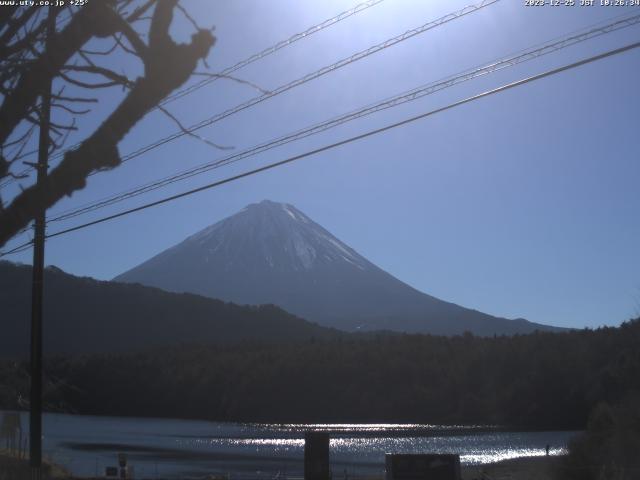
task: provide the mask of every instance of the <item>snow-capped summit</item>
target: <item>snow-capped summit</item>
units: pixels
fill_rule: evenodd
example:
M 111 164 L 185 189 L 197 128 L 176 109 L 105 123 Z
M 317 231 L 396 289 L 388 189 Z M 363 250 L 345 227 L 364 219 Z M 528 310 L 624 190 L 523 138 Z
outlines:
M 312 220 L 292 205 L 265 200 L 251 205 L 187 238 L 182 242 L 115 278 L 118 282 L 135 282 L 177 292 L 190 292 L 242 304 L 275 304 L 305 319 L 347 330 L 362 329 L 386 329 L 399 331 L 450 334 L 468 330 L 478 334 L 510 333 L 523 332 L 546 327 L 521 320 L 509 320 L 495 317 L 443 301 L 418 291 L 377 267 Z
M 233 216 L 225 219 L 205 229 L 186 239 L 180 246 L 193 246 L 204 253 L 204 263 L 208 262 L 212 255 L 222 251 L 228 253 L 226 269 L 234 268 L 236 260 L 245 265 L 249 257 L 254 267 L 263 267 L 279 270 L 309 270 L 322 264 L 345 261 L 360 269 L 366 269 L 369 264 L 366 260 L 291 205 L 265 200 L 259 203 L 249 205 Z M 245 246 L 240 255 L 233 255 L 239 243 Z M 252 242 L 247 245 L 247 238 Z

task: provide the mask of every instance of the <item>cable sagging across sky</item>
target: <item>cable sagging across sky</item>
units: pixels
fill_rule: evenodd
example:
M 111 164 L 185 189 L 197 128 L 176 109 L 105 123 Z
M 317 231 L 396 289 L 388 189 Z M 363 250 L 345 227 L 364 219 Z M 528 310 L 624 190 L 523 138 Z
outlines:
M 63 221 L 137 196 L 241 160 L 330 129 L 348 122 L 391 108 L 407 103 L 456 85 L 557 51 L 593 38 L 640 23 L 640 13 L 602 25 L 587 28 L 543 45 L 526 49 L 514 54 L 478 67 L 455 74 L 446 78 L 411 90 L 334 118 L 260 144 L 222 158 L 134 188 L 76 208 L 66 210 L 51 218 L 50 222 Z
M 63 235 L 147 209 L 223 185 L 306 158 L 345 145 L 388 131 L 484 98 L 536 81 L 604 59 L 612 56 L 621 54 L 640 47 L 640 41 L 596 55 L 504 85 L 427 112 L 355 136 L 276 162 L 214 182 L 137 207 L 130 209 L 89 222 L 49 234 L 45 238 L 51 238 Z
M 361 3 L 351 8 L 306 29 L 274 44 L 228 67 L 206 79 L 200 81 L 195 84 L 178 91 L 164 99 L 161 103 L 161 106 L 192 93 L 201 88 L 229 75 L 234 72 L 248 65 L 266 57 L 298 41 L 310 36 L 380 3 L 386 0 L 371 0 Z M 59 158 L 64 155 L 67 151 L 77 148 L 80 144 L 76 144 L 69 148 L 52 156 L 52 159 Z M 16 181 L 16 177 L 9 177 L 0 183 L 0 189 Z M 15 159 L 18 160 L 37 153 L 37 149 L 24 153 Z M 19 177 L 27 174 L 34 168 L 30 167 L 23 170 L 16 175 Z M 70 15 L 63 20 L 67 20 L 72 17 Z

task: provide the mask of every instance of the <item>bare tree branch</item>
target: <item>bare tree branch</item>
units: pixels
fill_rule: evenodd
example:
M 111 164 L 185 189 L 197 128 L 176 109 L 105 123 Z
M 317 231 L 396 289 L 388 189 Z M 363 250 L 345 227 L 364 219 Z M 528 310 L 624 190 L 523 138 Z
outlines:
M 138 8 L 130 15 L 126 19 L 127 23 L 132 23 L 142 17 L 149 9 L 149 8 L 155 4 L 157 0 L 148 0 L 147 2 Z
M 0 212 L 0 246 L 28 224 L 43 206 L 47 208 L 85 186 L 87 176 L 93 172 L 113 168 L 122 163 L 117 146 L 130 129 L 174 90 L 186 82 L 196 68 L 199 61 L 204 59 L 215 42 L 215 38 L 208 30 L 199 30 L 193 35 L 189 44 L 176 44 L 169 35 L 169 28 L 172 21 L 176 0 L 164 0 L 156 4 L 150 28 L 148 46 L 143 44 L 144 50 L 140 55 L 144 63 L 144 76 L 132 82 L 131 89 L 122 101 L 101 125 L 75 149 L 67 152 L 60 163 L 50 173 L 42 183 L 31 186 L 15 197 L 10 205 Z M 92 2 L 78 11 L 65 30 L 57 35 L 57 46 L 63 53 L 49 52 L 44 55 L 50 63 L 47 68 L 38 63 L 39 72 L 51 75 L 57 74 L 67 63 L 72 53 L 79 51 L 90 35 L 97 36 L 110 36 L 119 31 L 126 35 L 128 40 L 133 30 L 109 5 L 107 11 L 102 7 L 87 8 L 92 5 L 105 6 L 104 2 Z M 20 118 L 24 119 L 29 107 L 35 103 L 35 97 L 20 100 L 13 99 L 12 115 L 21 114 Z M 0 109 L 0 144 L 4 141 L 17 122 L 5 127 L 4 118 L 8 113 L 5 101 Z M 90 28 L 80 24 L 78 20 L 82 14 L 83 22 L 93 21 L 101 9 L 110 21 L 100 19 L 101 25 L 97 28 L 92 23 Z M 29 73 L 30 81 L 22 79 L 19 86 L 24 95 L 29 95 L 25 90 L 26 84 L 37 87 L 38 83 L 33 77 L 34 66 Z M 71 28 L 81 39 L 64 37 L 71 45 L 62 45 L 60 39 Z
M 0 45 L 0 57 L 7 57 L 22 50 L 28 46 L 26 45 L 33 44 L 37 39 L 37 38 L 43 34 L 46 28 L 46 22 L 41 22 L 36 28 L 28 32 L 20 39 L 16 41 L 10 45 Z
M 119 24 L 118 26 L 119 30 L 129 42 L 134 49 L 133 51 L 124 45 L 118 36 L 114 36 L 114 37 L 121 47 L 127 52 L 138 56 L 146 62 L 145 57 L 148 55 L 147 46 L 130 24 L 119 17 Z
M 1 32 L 8 27 L 10 21 L 13 17 L 14 13 L 17 11 L 18 5 L 8 5 L 1 9 L 0 10 L 0 32 Z
M 57 74 L 67 82 L 74 85 L 82 88 L 91 89 L 99 89 L 106 88 L 114 86 L 119 86 L 123 85 L 122 82 L 116 81 L 105 82 L 99 83 L 90 83 L 75 79 L 69 76 L 61 71 Z
M 241 84 L 249 86 L 253 88 L 263 94 L 268 94 L 272 91 L 267 90 L 252 82 L 247 80 L 241 79 L 237 77 L 229 75 L 216 73 L 200 72 L 194 72 L 194 76 L 205 76 L 211 78 L 216 78 L 225 79 Z
M 158 106 L 157 108 L 173 121 L 180 129 L 183 133 L 204 143 L 214 148 L 221 150 L 232 150 L 236 147 L 230 146 L 222 146 L 211 141 L 191 131 L 187 128 L 172 114 L 164 107 Z
M 66 105 L 58 103 L 52 103 L 51 106 L 52 109 L 55 108 L 61 109 L 72 115 L 84 115 L 90 112 L 92 110 L 88 109 L 82 110 L 77 110 L 70 107 Z
M 178 9 L 191 24 L 194 27 L 196 31 L 201 30 L 201 28 L 195 20 L 183 6 L 178 3 L 177 6 Z
M 112 10 L 113 1 L 104 0 L 100 2 L 90 2 L 76 13 L 64 30 L 54 35 L 50 42 L 50 48 L 35 61 L 33 65 L 24 72 L 15 88 L 5 98 L 0 108 L 0 145 L 5 142 L 18 123 L 24 119 L 29 108 L 33 106 L 39 94 L 46 79 L 55 75 L 74 53 L 78 51 L 89 39 L 95 36 L 99 37 L 111 35 L 116 29 L 117 23 L 113 17 L 121 18 Z
M 118 84 L 124 85 L 129 87 L 133 85 L 133 82 L 127 77 L 123 75 L 117 73 L 109 69 L 91 64 L 93 65 L 87 66 L 69 65 L 65 65 L 62 70 L 69 70 L 73 71 L 97 74 L 101 75 L 115 83 Z
M 92 50 L 82 49 L 78 52 L 85 54 L 86 55 L 93 55 L 106 56 L 111 54 L 118 47 L 118 43 L 114 42 L 112 46 L 108 49 L 103 51 L 98 51 Z
M 52 95 L 52 99 L 58 100 L 60 101 L 80 103 L 97 103 L 99 99 L 95 98 L 79 97 L 71 97 L 59 95 Z
M 0 37 L 0 44 L 6 45 L 18 32 L 38 10 L 34 8 L 27 8 L 29 9 L 24 9 L 24 13 L 20 16 L 16 18 L 9 19 L 8 23 L 8 27 Z

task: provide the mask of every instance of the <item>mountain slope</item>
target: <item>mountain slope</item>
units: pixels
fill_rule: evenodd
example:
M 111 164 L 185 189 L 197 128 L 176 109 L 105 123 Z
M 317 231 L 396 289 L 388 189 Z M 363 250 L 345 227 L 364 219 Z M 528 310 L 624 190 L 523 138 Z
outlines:
M 67 354 L 130 351 L 153 347 L 186 343 L 226 344 L 244 341 L 269 342 L 297 341 L 336 336 L 337 332 L 306 322 L 274 306 L 243 307 L 191 294 L 177 294 L 143 286 L 106 282 L 72 276 L 54 267 L 45 269 L 44 310 L 44 354 Z M 25 357 L 29 350 L 30 301 L 31 287 L 31 267 L 0 261 L 0 304 L 2 308 L 0 344 L 0 357 Z
M 525 333 L 538 329 L 555 329 L 523 320 L 510 320 L 499 318 L 443 301 L 414 289 L 373 264 L 336 238 L 293 206 L 264 200 L 260 203 L 250 205 L 239 212 L 189 237 L 184 241 L 117 277 L 115 281 L 140 283 L 176 292 L 189 292 L 242 304 L 276 304 L 288 311 L 320 324 L 347 330 L 387 329 L 397 331 L 442 334 L 454 334 L 469 331 L 481 335 Z

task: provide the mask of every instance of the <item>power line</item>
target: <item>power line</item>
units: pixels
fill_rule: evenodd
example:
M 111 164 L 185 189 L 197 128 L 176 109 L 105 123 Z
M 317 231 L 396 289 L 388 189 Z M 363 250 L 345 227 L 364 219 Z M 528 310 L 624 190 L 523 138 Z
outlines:
M 254 54 L 219 72 L 215 76 L 203 80 L 195 84 L 185 88 L 165 98 L 160 104 L 163 105 L 189 94 L 201 88 L 214 82 L 220 78 L 226 76 L 274 53 L 296 42 L 323 30 L 371 7 L 383 2 L 385 0 L 369 0 L 356 5 L 352 8 L 342 12 L 335 16 L 310 27 L 303 31 L 295 34 L 268 47 L 259 52 Z M 77 148 L 80 144 L 78 143 L 69 148 L 64 151 L 52 156 L 52 158 L 58 158 L 73 148 Z M 38 152 L 38 150 L 32 150 L 21 155 L 16 160 L 21 159 Z M 7 181 L 0 183 L 0 188 L 3 188 L 17 179 L 10 177 Z M 28 168 L 18 173 L 18 177 L 28 174 L 33 168 Z M 68 20 L 73 15 L 70 15 L 63 20 Z
M 0 258 L 7 255 L 15 253 L 19 253 L 30 248 L 33 243 L 33 238 L 31 238 L 27 241 L 15 247 L 8 251 L 0 252 Z M 30 225 L 27 225 L 16 233 L 10 240 L 14 240 L 20 237 L 21 235 L 28 234 L 31 229 L 32 229 Z
M 256 105 L 262 102 L 350 64 L 432 29 L 496 3 L 501 0 L 483 0 L 476 4 L 468 6 L 429 22 L 363 50 L 290 82 L 282 85 L 273 90 L 251 99 L 212 116 L 185 129 L 164 137 L 121 157 L 121 163 L 125 163 L 158 147 L 213 124 L 234 114 Z M 93 171 L 89 176 L 96 175 L 99 171 Z M 58 156 L 62 155 L 66 152 L 61 152 Z
M 378 52 L 432 29 L 496 3 L 501 0 L 483 0 L 477 4 L 469 5 L 461 9 L 448 14 L 391 38 L 336 62 L 276 88 L 276 89 L 237 105 L 171 135 L 162 138 L 121 157 L 121 163 L 125 163 L 167 143 L 178 139 L 230 116 L 290 90 Z M 54 155 L 51 158 L 58 158 L 70 150 L 66 150 Z M 14 180 L 10 179 L 4 184 L 0 184 L 0 189 Z M 99 171 L 93 171 L 89 176 L 99 173 Z
M 500 1 L 501 0 L 483 0 L 476 4 L 467 6 L 457 11 L 453 12 L 396 36 L 354 54 L 290 82 L 282 85 L 273 90 L 214 115 L 185 129 L 158 140 L 122 157 L 121 164 L 131 160 L 158 147 L 213 124 L 223 119 L 260 103 L 327 74 L 409 39 L 415 36 L 459 18 L 482 9 Z
M 424 24 L 357 53 L 281 86 L 274 90 L 235 106 L 225 111 L 221 112 L 186 129 L 167 136 L 126 155 L 122 156 L 121 163 L 125 163 L 164 144 L 168 143 L 221 120 L 236 113 L 262 102 L 267 99 L 285 92 L 289 90 L 333 71 L 354 62 L 408 39 L 468 14 L 479 10 L 492 4 L 496 3 L 501 0 L 484 0 L 479 3 L 467 6 L 461 9 Z M 62 219 L 60 216 L 51 220 L 58 221 Z M 89 176 L 99 173 L 99 171 L 93 171 Z M 230 156 L 235 159 L 240 154 Z
M 134 208 L 47 235 L 46 238 L 51 238 L 82 229 L 140 211 L 228 183 L 308 157 L 336 147 L 351 143 L 416 121 L 491 95 L 498 93 L 572 69 L 610 57 L 640 47 L 640 41 L 622 47 L 538 74 L 484 92 L 427 112 L 344 140 L 295 156 L 218 181 Z M 0 253 L 0 257 L 19 251 L 32 243 L 30 242 L 18 246 L 9 251 Z
M 192 177 L 283 145 L 324 131 L 350 121 L 415 100 L 472 79 L 537 58 L 602 35 L 633 25 L 640 23 L 640 14 L 603 25 L 601 21 L 596 27 L 591 26 L 537 47 L 531 47 L 512 55 L 423 86 L 419 87 L 329 120 L 263 143 L 228 156 L 143 185 L 115 195 L 61 212 L 50 220 L 51 222 L 66 220 L 134 197 Z
M 0 252 L 0 258 L 6 256 L 24 251 L 30 249 L 33 244 L 33 240 L 29 240 L 31 241 L 26 242 L 15 247 L 9 250 L 4 252 Z
M 238 62 L 234 65 L 226 68 L 217 74 L 221 76 L 205 79 L 191 86 L 185 88 L 169 96 L 160 103 L 163 105 L 169 103 L 188 94 L 214 82 L 220 78 L 230 74 L 252 63 L 276 52 L 281 49 L 337 23 L 371 7 L 385 0 L 372 0 L 358 4 L 354 7 L 320 23 L 308 28 L 302 32 L 296 34 L 269 47 Z
M 124 216 L 210 189 L 290 163 L 341 146 L 355 142 L 422 119 L 489 96 L 581 66 L 640 47 L 640 41 L 625 46 L 541 73 L 501 86 L 444 106 L 368 132 L 355 136 L 276 162 L 193 189 L 111 215 L 73 227 L 50 234 L 45 238 L 51 238 L 79 230 Z

